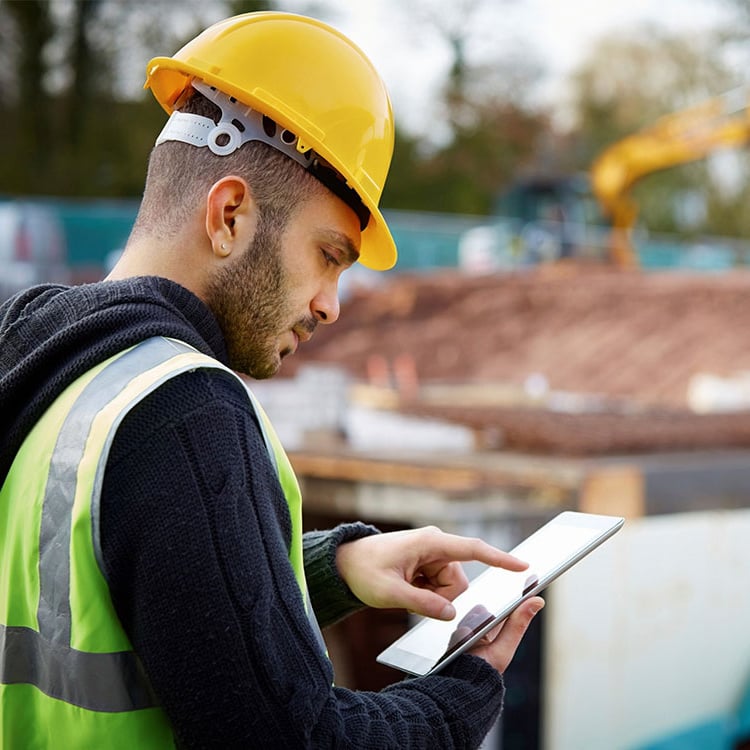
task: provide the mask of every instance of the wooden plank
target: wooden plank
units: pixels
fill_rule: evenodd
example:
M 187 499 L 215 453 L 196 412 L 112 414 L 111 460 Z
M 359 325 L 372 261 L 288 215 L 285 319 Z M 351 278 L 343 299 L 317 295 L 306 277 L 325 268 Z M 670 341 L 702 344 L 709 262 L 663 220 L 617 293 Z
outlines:
M 290 460 L 296 473 L 301 476 L 319 478 L 327 478 L 355 482 L 364 482 L 436 489 L 448 492 L 465 492 L 474 491 L 484 485 L 482 472 L 474 468 L 438 466 L 392 461 L 367 459 L 341 455 L 320 455 L 297 453 L 291 453 Z
M 645 496 L 643 475 L 639 468 L 633 465 L 623 465 L 597 468 L 587 475 L 582 484 L 579 497 L 579 509 L 584 512 L 623 516 L 627 518 L 637 518 L 645 515 Z

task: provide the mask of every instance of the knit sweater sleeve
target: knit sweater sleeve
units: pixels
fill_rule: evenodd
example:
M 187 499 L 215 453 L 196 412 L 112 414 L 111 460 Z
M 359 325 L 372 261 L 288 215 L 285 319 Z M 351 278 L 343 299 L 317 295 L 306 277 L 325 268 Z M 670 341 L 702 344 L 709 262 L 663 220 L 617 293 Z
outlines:
M 288 556 L 292 523 L 257 423 L 240 385 L 226 374 L 199 370 L 172 378 L 132 409 L 117 431 L 108 460 L 102 492 L 100 526 L 104 566 L 115 608 L 173 728 L 179 746 L 190 748 L 231 748 L 328 747 L 382 750 L 386 748 L 477 748 L 500 711 L 503 692 L 501 677 L 481 659 L 462 655 L 440 675 L 403 681 L 377 693 L 334 688 L 334 672 L 310 625 Z M 316 585 L 344 586 L 333 570 L 331 551 L 347 534 L 367 531 L 355 526 L 305 538 L 307 571 L 323 573 Z M 318 597 L 318 603 L 335 617 L 358 602 L 343 590 Z
M 374 526 L 359 523 L 340 524 L 331 530 L 307 532 L 303 537 L 303 547 L 305 574 L 312 605 L 321 629 L 331 625 L 365 606 L 354 595 L 340 576 L 336 566 L 336 552 L 340 544 L 380 532 Z

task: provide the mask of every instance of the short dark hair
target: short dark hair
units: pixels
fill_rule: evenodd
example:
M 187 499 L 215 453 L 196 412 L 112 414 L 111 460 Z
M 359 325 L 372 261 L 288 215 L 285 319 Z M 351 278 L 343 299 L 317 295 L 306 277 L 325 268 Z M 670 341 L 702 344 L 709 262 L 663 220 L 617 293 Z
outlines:
M 228 174 L 236 174 L 247 181 L 260 211 L 266 220 L 280 228 L 284 227 L 295 208 L 315 191 L 323 189 L 320 183 L 297 163 L 265 143 L 250 141 L 228 156 L 217 156 L 206 147 L 197 147 L 177 141 L 168 141 L 154 147 L 151 152 L 143 198 L 132 235 L 175 231 L 186 219 L 215 182 Z M 217 123 L 221 115 L 220 108 L 196 90 L 180 107 L 180 111 L 209 117 Z

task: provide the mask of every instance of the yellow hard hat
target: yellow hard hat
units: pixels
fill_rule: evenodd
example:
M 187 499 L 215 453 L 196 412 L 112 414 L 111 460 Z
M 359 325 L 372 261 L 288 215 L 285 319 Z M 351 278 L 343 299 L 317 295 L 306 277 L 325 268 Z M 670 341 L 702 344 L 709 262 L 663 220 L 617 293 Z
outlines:
M 395 264 L 397 255 L 394 241 L 378 207 L 393 153 L 394 125 L 391 103 L 383 81 L 365 54 L 343 34 L 320 21 L 300 15 L 276 12 L 259 12 L 239 15 L 214 24 L 188 43 L 172 57 L 156 57 L 148 64 L 145 87 L 150 88 L 161 105 L 169 114 L 194 79 L 199 79 L 274 120 L 297 136 L 299 151 L 312 150 L 338 172 L 371 214 L 362 234 L 360 263 L 376 270 L 386 270 Z

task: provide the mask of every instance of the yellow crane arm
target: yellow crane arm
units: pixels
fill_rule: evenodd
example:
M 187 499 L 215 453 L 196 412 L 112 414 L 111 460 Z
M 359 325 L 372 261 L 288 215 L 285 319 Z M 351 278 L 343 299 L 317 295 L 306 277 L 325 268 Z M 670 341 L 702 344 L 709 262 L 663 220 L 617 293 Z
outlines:
M 631 190 L 638 180 L 651 173 L 704 158 L 715 149 L 743 146 L 750 137 L 750 113 L 748 107 L 748 89 L 742 87 L 710 99 L 698 105 L 662 117 L 651 125 L 614 143 L 603 151 L 593 163 L 590 172 L 593 191 L 603 210 L 611 219 L 614 232 L 613 252 L 616 262 L 626 265 L 634 264 L 634 255 L 629 243 L 629 233 L 633 226 L 637 215 L 637 206 L 631 195 Z

